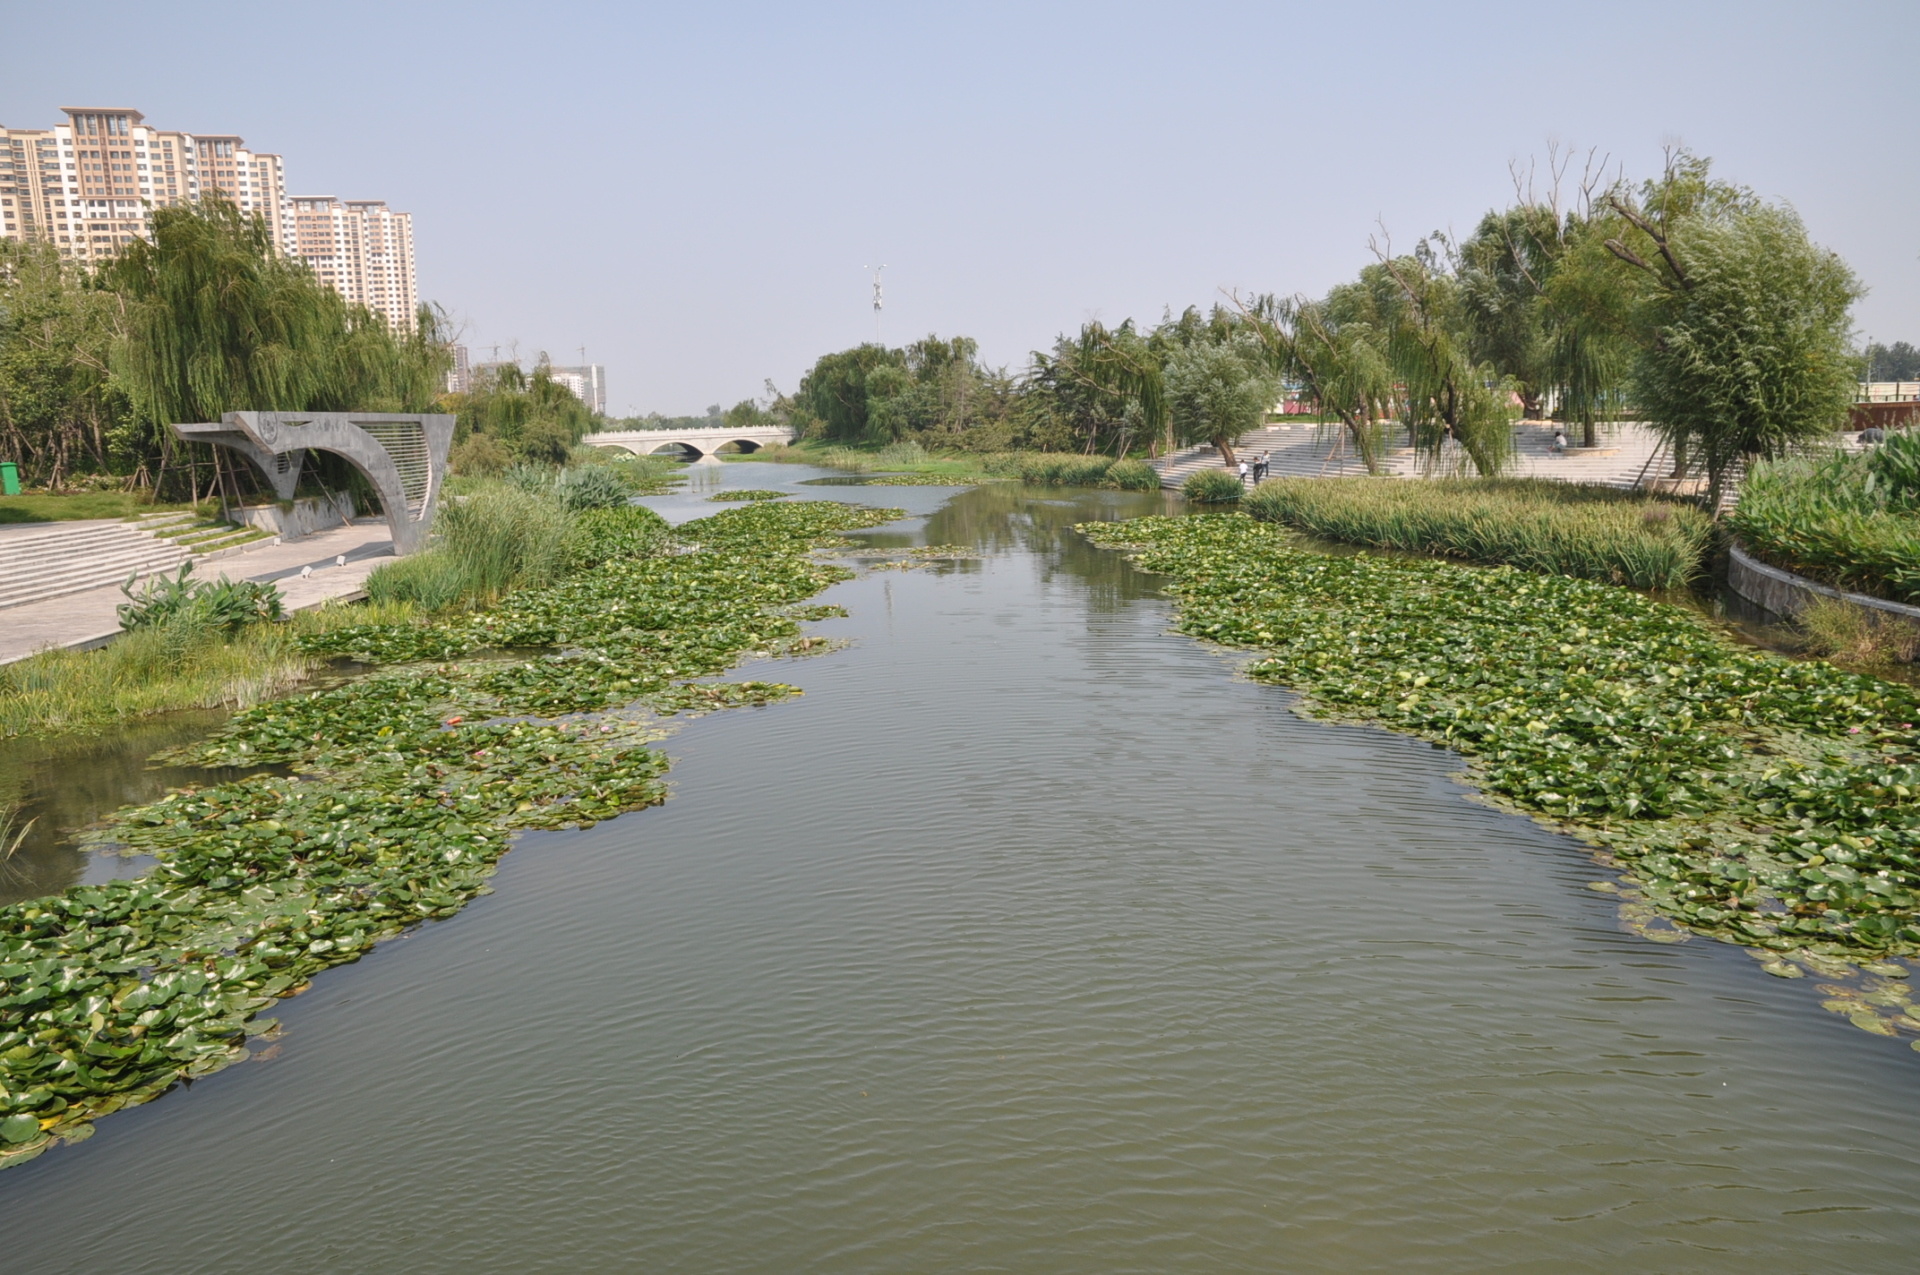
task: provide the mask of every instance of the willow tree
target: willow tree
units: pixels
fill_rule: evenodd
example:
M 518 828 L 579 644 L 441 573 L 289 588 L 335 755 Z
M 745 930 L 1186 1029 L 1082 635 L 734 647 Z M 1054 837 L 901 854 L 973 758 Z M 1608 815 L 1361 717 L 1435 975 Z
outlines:
M 1450 443 L 1464 453 L 1481 476 L 1497 476 L 1512 456 L 1511 381 L 1491 365 L 1473 360 L 1462 309 L 1461 285 L 1444 258 L 1445 243 L 1424 240 L 1413 254 L 1397 256 L 1379 250 L 1377 263 L 1363 269 L 1360 280 L 1341 299 L 1357 313 L 1365 313 L 1384 338 L 1384 350 L 1399 387 L 1399 408 L 1416 447 L 1435 461 L 1445 456 Z
M 1077 337 L 1060 336 L 1051 354 L 1034 351 L 1025 387 L 1028 396 L 1044 396 L 1049 415 L 1063 423 L 1084 452 L 1108 450 L 1123 456 L 1136 438 L 1145 438 L 1154 450 L 1174 445 L 1166 414 L 1163 357 L 1130 318 L 1111 330 L 1096 320 L 1083 325 Z
M 169 423 L 215 419 L 232 410 L 343 411 L 420 411 L 430 408 L 443 382 L 448 357 L 434 313 L 424 307 L 413 331 L 396 335 L 375 312 L 346 302 L 302 263 L 277 255 L 264 220 L 221 200 L 207 200 L 195 206 L 157 209 L 153 216 L 151 241 L 136 241 L 101 273 L 101 282 L 117 296 L 118 324 L 109 362 L 114 383 L 127 396 L 146 445 L 170 449 Z
M 1200 339 L 1172 354 L 1164 372 L 1168 415 L 1175 441 L 1186 443 L 1206 442 L 1214 446 L 1229 466 L 1236 460 L 1231 446 L 1239 435 L 1259 424 L 1277 396 L 1279 384 L 1268 368 L 1261 344 L 1253 334 L 1240 330 L 1221 340 Z
M 1708 161 L 1681 152 L 1671 156 L 1664 176 L 1635 193 L 1617 189 L 1607 200 L 1621 227 L 1605 244 L 1637 289 L 1636 324 L 1640 338 L 1631 378 L 1638 403 L 1677 452 L 1695 457 L 1708 471 L 1708 507 L 1717 510 L 1731 477 L 1750 459 L 1777 457 L 1797 445 L 1827 437 L 1842 424 L 1854 395 L 1856 366 L 1850 344 L 1850 308 L 1865 291 L 1841 257 L 1813 243 L 1793 210 L 1764 203 L 1747 190 L 1711 179 Z
M 1283 299 L 1268 295 L 1240 307 L 1247 332 L 1263 346 L 1269 368 L 1279 378 L 1299 383 L 1323 415 L 1333 415 L 1347 432 L 1350 443 L 1370 473 L 1379 471 L 1380 423 L 1391 407 L 1395 381 L 1377 330 L 1363 315 L 1350 314 L 1335 300 L 1314 300 L 1301 296 Z

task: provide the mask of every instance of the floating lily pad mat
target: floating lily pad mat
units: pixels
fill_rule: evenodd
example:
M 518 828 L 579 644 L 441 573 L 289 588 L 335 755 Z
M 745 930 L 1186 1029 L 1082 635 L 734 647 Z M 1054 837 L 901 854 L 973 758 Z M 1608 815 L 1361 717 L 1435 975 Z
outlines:
M 1915 763 L 1920 701 L 1910 687 L 1735 645 L 1688 611 L 1625 588 L 1563 576 L 1367 554 L 1333 557 L 1292 547 L 1285 532 L 1237 513 L 1081 525 L 1096 543 L 1128 549 L 1144 568 L 1170 576 L 1183 632 L 1261 653 L 1249 675 L 1302 690 L 1312 711 L 1333 718 L 1374 722 L 1454 748 L 1472 759 L 1472 779 L 1491 799 L 1580 836 L 1625 872 L 1627 921 L 1652 938 L 1707 936 L 1777 954 L 1867 964 L 1869 971 L 1905 977 L 1887 958 L 1920 954 L 1920 770 Z M 1920 1032 L 1920 1015 L 1901 1012 L 1874 1026 Z M 1835 998 L 1856 1022 L 1864 1006 Z
M 843 531 L 890 522 L 902 512 L 817 501 L 730 509 L 667 533 L 657 514 L 635 506 L 583 514 L 579 570 L 555 585 L 513 593 L 490 611 L 416 624 L 358 626 L 314 640 L 312 649 L 400 667 L 235 714 L 215 736 L 167 758 L 199 767 L 275 763 L 292 771 L 206 785 L 119 814 L 112 835 L 159 862 L 147 877 L 88 886 L 0 909 L 0 1166 L 23 1162 L 61 1138 L 86 1137 L 92 1120 L 237 1060 L 260 1012 L 319 973 L 424 920 L 449 916 L 480 893 L 516 830 L 583 826 L 662 801 L 666 761 L 647 716 L 768 703 L 799 692 L 778 682 L 704 682 L 750 652 L 807 651 L 819 641 L 800 636 L 800 620 L 839 612 L 799 604 L 850 572 L 808 556 Z M 524 659 L 458 661 L 458 657 L 498 648 L 524 651 Z

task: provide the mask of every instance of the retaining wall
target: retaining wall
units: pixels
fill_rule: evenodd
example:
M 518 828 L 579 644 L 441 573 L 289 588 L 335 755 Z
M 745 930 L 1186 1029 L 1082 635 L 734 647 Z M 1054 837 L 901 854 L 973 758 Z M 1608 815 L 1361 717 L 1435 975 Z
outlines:
M 1730 548 L 1728 587 L 1733 593 L 1778 616 L 1791 617 L 1819 597 L 1844 601 L 1920 624 L 1920 608 L 1865 595 L 1847 592 L 1824 585 L 1754 559 L 1736 542 Z

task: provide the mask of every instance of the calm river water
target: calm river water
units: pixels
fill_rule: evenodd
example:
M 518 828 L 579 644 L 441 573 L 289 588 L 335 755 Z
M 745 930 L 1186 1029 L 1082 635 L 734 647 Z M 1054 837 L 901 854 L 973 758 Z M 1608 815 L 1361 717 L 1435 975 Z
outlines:
M 996 486 L 961 494 L 931 488 L 796 488 L 929 514 L 870 535 L 879 544 L 964 543 L 982 558 L 866 575 L 825 595 L 852 614 L 817 627 L 852 645 L 809 661 L 751 669 L 804 685 L 802 700 L 695 720 L 672 738 L 674 799 L 588 831 L 530 835 L 501 865 L 495 894 L 320 980 L 279 1013 L 288 1031 L 270 1055 L 103 1122 L 95 1138 L 0 1175 L 0 1265 L 18 1272 L 538 1272 L 1913 1271 L 1920 1257 L 1920 1056 L 1819 1010 L 1814 986 L 1769 979 L 1741 952 L 1702 942 L 1662 948 L 1624 932 L 1577 845 L 1465 799 L 1450 755 L 1377 731 L 1303 721 L 1286 692 L 1237 680 L 1232 658 L 1173 634 L 1154 580 L 1072 534 L 1073 521 L 1157 510 L 1161 496 L 1044 493 Z M 815 471 L 751 463 L 701 469 L 701 484 L 790 487 Z M 715 510 L 695 494 L 649 501 L 677 518 Z

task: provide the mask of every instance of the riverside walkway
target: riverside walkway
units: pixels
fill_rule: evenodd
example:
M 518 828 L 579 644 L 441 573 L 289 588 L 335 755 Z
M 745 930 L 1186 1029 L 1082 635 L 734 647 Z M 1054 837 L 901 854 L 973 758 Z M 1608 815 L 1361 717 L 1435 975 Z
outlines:
M 380 565 L 393 560 L 391 533 L 384 520 L 368 519 L 286 542 L 261 541 L 212 562 L 195 560 L 195 578 L 278 582 L 289 612 L 315 607 L 327 601 L 360 596 L 367 576 Z M 47 648 L 86 648 L 104 644 L 120 632 L 116 608 L 125 599 L 118 585 L 106 585 L 18 606 L 0 608 L 0 664 L 11 663 Z M 17 524 L 21 527 L 42 527 L 50 524 Z M 307 566 L 313 569 L 309 576 L 300 575 Z M 343 567 L 336 562 L 343 555 L 347 560 Z
M 1506 476 L 1632 488 L 1643 479 L 1661 478 L 1668 467 L 1655 458 L 1661 449 L 1659 436 L 1642 424 L 1623 424 L 1601 432 L 1600 446 L 1590 451 L 1575 448 L 1556 453 L 1551 447 L 1554 426 L 1529 422 L 1514 426 L 1515 459 Z M 1235 456 L 1250 461 L 1264 452 L 1270 457 L 1270 477 L 1331 477 L 1363 475 L 1368 471 L 1341 430 L 1314 424 L 1282 423 L 1246 432 L 1234 443 Z M 1155 462 L 1164 487 L 1177 488 L 1194 472 L 1223 466 L 1218 451 L 1209 445 L 1189 448 Z M 1380 472 L 1403 477 L 1432 477 L 1432 464 L 1404 445 L 1403 431 L 1400 444 L 1384 447 Z

